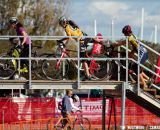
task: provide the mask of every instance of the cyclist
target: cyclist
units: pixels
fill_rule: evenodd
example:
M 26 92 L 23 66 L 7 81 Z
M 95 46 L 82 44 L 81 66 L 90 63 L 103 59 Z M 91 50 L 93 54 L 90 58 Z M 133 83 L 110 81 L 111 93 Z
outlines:
M 72 112 L 81 111 L 77 106 L 76 107 L 74 103 L 79 102 L 79 97 L 75 94 L 73 94 L 70 99 L 71 104 L 72 108 Z
M 66 90 L 66 94 L 63 98 L 62 101 L 62 108 L 61 113 L 63 117 L 63 118 L 67 118 L 70 124 L 71 124 L 72 121 L 71 118 L 72 107 L 71 102 L 71 97 L 73 93 L 72 90 Z M 61 121 L 59 120 L 57 124 Z M 65 129 L 65 126 L 64 127 Z
M 61 26 L 62 27 L 63 27 L 68 37 L 69 36 L 75 36 L 77 37 L 78 35 L 78 38 L 74 38 L 70 37 L 68 38 L 64 38 L 58 41 L 60 42 L 60 43 L 65 41 L 65 43 L 69 41 L 67 40 L 75 40 L 80 42 L 80 57 L 85 57 L 85 53 L 83 52 L 86 52 L 87 43 L 92 40 L 90 39 L 92 38 L 86 38 L 82 39 L 82 37 L 88 35 L 84 33 L 83 33 L 76 23 L 75 22 L 71 20 L 67 20 L 64 16 L 60 17 L 59 22 L 59 23 Z M 85 60 L 82 60 L 84 66 L 85 72 L 87 76 L 88 79 L 90 79 L 89 69 L 88 65 Z M 64 47 L 64 44 L 60 44 L 60 46 L 63 50 Z
M 12 17 L 9 19 L 9 23 L 11 28 L 16 30 L 17 36 L 24 36 L 19 38 L 21 43 L 20 46 L 21 44 L 22 49 L 20 55 L 20 57 L 28 57 L 29 55 L 29 45 L 31 44 L 31 40 L 28 35 L 24 27 L 18 20 L 16 17 Z M 22 60 L 21 63 L 21 67 L 24 69 L 21 69 L 21 72 L 28 72 L 27 66 L 28 68 L 29 64 L 28 60 Z
M 132 47 L 131 53 L 130 51 L 129 53 L 129 57 L 135 59 L 135 55 L 134 54 L 138 52 L 138 46 L 140 50 L 139 56 L 140 62 L 140 64 L 144 64 L 147 61 L 148 57 L 148 53 L 146 49 L 147 48 L 143 48 L 145 47 L 141 45 L 139 46 L 140 41 L 136 38 L 132 32 L 132 29 L 130 25 L 127 25 L 123 27 L 122 32 L 125 36 L 128 36 L 128 42 Z M 147 80 L 148 82 L 149 78 L 145 73 L 144 73 L 142 68 L 141 67 L 140 76 L 139 74 L 141 85 L 144 87 L 148 87 L 146 83 Z M 119 43 L 112 45 L 114 46 L 118 46 L 125 45 L 126 43 L 126 41 L 122 41 L 118 42 Z M 137 64 L 136 65 L 135 69 L 136 68 L 135 72 L 136 70 L 137 72 Z
M 102 49 L 103 40 L 102 35 L 101 33 L 98 33 L 96 37 L 89 40 L 91 41 L 88 42 L 93 43 L 93 47 L 92 50 L 91 55 L 99 55 L 101 53 Z M 97 78 L 95 77 L 94 76 L 90 74 L 88 66 L 88 64 L 84 59 L 83 63 L 84 61 L 84 66 L 86 67 L 84 67 L 86 74 L 86 78 L 90 80 Z M 81 53 L 81 57 L 86 57 L 86 51 L 82 52 Z

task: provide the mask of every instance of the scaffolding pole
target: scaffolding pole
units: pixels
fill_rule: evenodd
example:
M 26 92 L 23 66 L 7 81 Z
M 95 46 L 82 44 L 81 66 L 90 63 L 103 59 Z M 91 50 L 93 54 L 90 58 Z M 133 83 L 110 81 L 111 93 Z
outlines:
M 106 103 L 105 90 L 103 90 L 102 104 L 102 130 L 105 130 L 105 125 L 106 117 L 105 119 L 106 107 Z
M 156 45 L 157 41 L 157 25 L 155 25 L 154 28 L 154 42 Z
M 141 18 L 142 16 L 141 21 L 141 35 L 140 39 L 143 40 L 143 36 L 144 28 L 144 8 L 142 8 L 142 14 Z
M 121 101 L 122 99 L 121 110 L 121 130 L 125 130 L 125 107 L 126 93 L 126 87 L 127 83 L 125 81 L 122 85 L 122 97 Z
M 94 33 L 95 37 L 97 34 L 97 23 L 95 19 L 94 21 L 94 31 L 95 35 Z

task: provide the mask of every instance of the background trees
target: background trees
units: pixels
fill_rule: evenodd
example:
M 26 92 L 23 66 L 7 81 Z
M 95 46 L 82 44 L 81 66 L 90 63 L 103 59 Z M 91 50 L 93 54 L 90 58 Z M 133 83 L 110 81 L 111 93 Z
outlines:
M 59 17 L 63 15 L 66 15 L 68 11 L 69 0 L 1 0 L 0 3 L 0 35 L 3 35 L 10 34 L 10 32 L 8 28 L 8 22 L 9 18 L 14 16 L 18 17 L 20 21 L 24 24 L 27 30 L 27 32 L 31 35 L 54 35 L 61 34 L 61 30 L 59 29 L 58 22 Z

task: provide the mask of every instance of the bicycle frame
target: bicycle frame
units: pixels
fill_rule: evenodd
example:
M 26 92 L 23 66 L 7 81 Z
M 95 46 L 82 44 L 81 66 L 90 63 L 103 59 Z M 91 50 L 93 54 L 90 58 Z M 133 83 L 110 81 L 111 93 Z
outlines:
M 66 55 L 69 56 L 69 55 L 66 50 L 67 49 L 63 49 L 63 51 L 61 48 L 62 53 L 61 54 L 60 59 L 58 60 L 55 68 L 58 69 L 60 69 L 61 62 Z
M 52 79 L 53 80 L 59 78 L 59 79 L 62 78 L 68 74 L 69 67 L 71 66 L 71 67 L 76 69 L 76 71 L 79 70 L 83 72 L 84 70 L 85 75 L 81 76 L 82 79 L 85 78 L 87 72 L 85 71 L 89 71 L 90 75 L 89 80 L 92 80 L 90 79 L 96 80 L 100 80 L 105 79 L 110 77 L 110 71 L 109 73 L 108 69 L 103 69 L 106 67 L 110 68 L 110 67 L 107 62 L 108 61 L 98 61 L 94 59 L 89 60 L 91 59 L 90 58 L 95 57 L 105 58 L 105 56 L 102 52 L 103 48 L 103 45 L 98 43 L 98 45 L 94 46 L 94 51 L 91 52 L 91 55 L 87 55 L 87 51 L 86 53 L 85 56 L 86 54 L 85 58 L 89 58 L 87 59 L 81 61 L 79 67 L 77 61 L 77 60 L 70 59 L 72 60 L 66 60 L 65 64 L 64 61 L 62 66 L 61 62 L 65 59 L 62 58 L 72 57 L 72 52 L 76 52 L 78 51 L 67 49 L 66 49 L 64 45 L 60 42 L 56 51 L 56 54 L 52 56 L 56 58 L 58 57 L 59 59 L 52 62 L 44 63 L 44 67 L 46 66 L 46 68 L 44 68 L 44 71 L 45 75 L 47 75 L 48 79 Z M 54 72 L 51 74 L 49 74 L 50 70 L 49 70 L 46 69 L 53 69 L 52 71 Z M 86 63 L 88 61 L 91 63 Z M 88 67 L 85 65 L 88 64 Z M 53 66 L 51 67 L 53 68 L 49 68 L 49 67 Z M 63 72 L 62 70 L 63 68 Z M 90 78 L 91 76 L 91 79 Z
M 60 58 L 57 62 L 55 67 L 56 69 L 60 69 L 61 62 L 63 61 L 63 58 L 67 57 L 65 56 L 71 57 L 69 55 L 69 51 L 72 51 L 70 50 L 65 49 L 61 50 L 62 52 Z M 94 74 L 95 70 L 98 69 L 98 65 L 96 64 L 96 60 L 92 60 L 90 61 L 89 70 L 91 74 Z M 92 57 L 86 54 L 87 59 L 88 58 L 90 58 Z M 80 70 L 83 70 L 85 69 L 82 69 L 82 65 L 80 65 Z M 74 63 L 75 67 L 78 68 L 78 66 Z M 75 62 L 72 60 L 71 60 L 71 62 Z

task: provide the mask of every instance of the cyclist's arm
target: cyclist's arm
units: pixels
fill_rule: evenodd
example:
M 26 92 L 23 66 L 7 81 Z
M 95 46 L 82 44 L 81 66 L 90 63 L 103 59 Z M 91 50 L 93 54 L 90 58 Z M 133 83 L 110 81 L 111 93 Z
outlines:
M 118 47 L 119 46 L 127 44 L 126 43 L 126 41 L 120 41 L 117 43 L 113 44 L 114 47 Z
M 21 44 L 22 45 L 24 45 L 27 39 L 27 35 L 28 36 L 26 32 L 24 31 L 22 31 L 23 40 Z
M 72 109 L 77 110 L 81 110 L 76 106 L 74 105 L 73 100 L 74 99 L 70 98 L 70 102 L 72 107 Z

